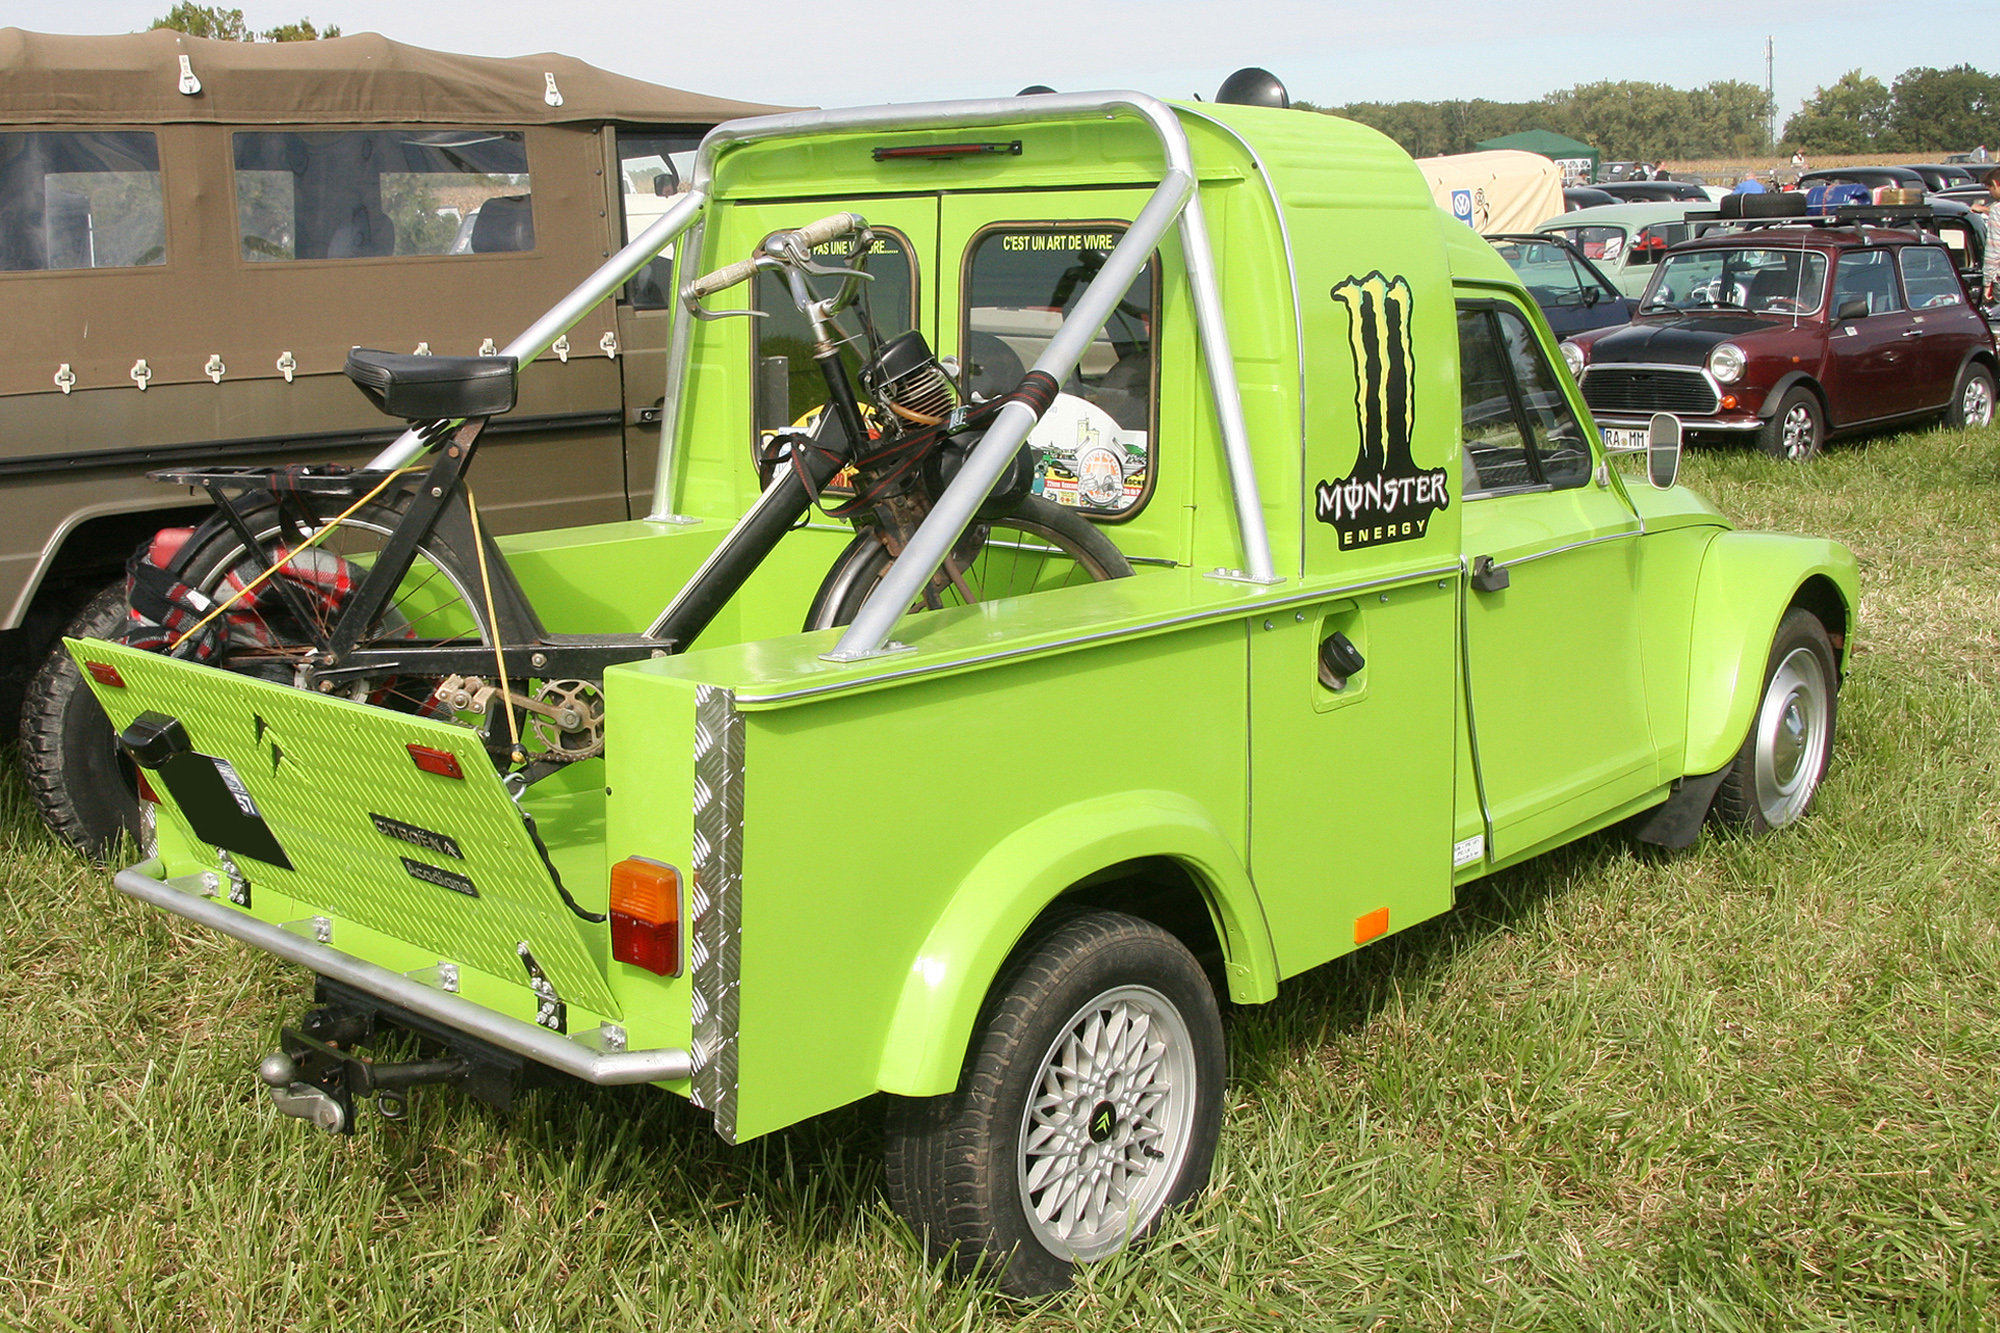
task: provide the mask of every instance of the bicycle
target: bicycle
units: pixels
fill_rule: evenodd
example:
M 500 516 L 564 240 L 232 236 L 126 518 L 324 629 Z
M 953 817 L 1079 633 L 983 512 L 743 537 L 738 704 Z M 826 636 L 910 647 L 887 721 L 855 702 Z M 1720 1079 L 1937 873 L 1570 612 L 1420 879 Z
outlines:
M 162 533 L 131 562 L 129 592 L 135 622 L 127 641 L 220 667 L 425 716 L 477 720 L 497 767 L 527 785 L 604 750 L 602 672 L 612 664 L 685 651 L 787 533 L 804 524 L 814 506 L 856 528 L 810 602 L 804 629 L 846 625 L 874 590 L 1001 406 L 1019 399 L 1040 413 L 1055 396 L 1054 380 L 1029 372 L 1011 395 L 976 402 L 916 330 L 883 340 L 864 299 L 873 235 L 860 215 L 845 212 L 767 238 L 749 258 L 694 279 L 681 293 L 688 316 L 723 318 L 700 302 L 769 270 L 780 274 L 809 325 L 828 400 L 815 429 L 780 432 L 762 460 L 767 481 L 759 497 L 645 632 L 597 636 L 550 633 L 481 518 L 468 474 L 488 420 L 513 408 L 518 378 L 516 358 L 409 356 L 356 348 L 346 373 L 384 412 L 419 425 L 432 461 L 385 472 L 329 467 L 175 469 L 152 474 L 155 480 L 206 489 L 217 508 L 196 530 Z M 1033 454 L 1025 444 L 912 607 L 932 609 L 1133 572 L 1117 548 L 1080 514 L 1032 495 Z M 854 308 L 865 355 L 851 381 L 841 351 L 854 341 L 835 321 Z M 821 264 L 813 254 L 851 236 L 846 266 Z M 812 278 L 839 277 L 833 296 L 818 296 Z M 827 488 L 839 475 L 847 498 L 832 504 Z

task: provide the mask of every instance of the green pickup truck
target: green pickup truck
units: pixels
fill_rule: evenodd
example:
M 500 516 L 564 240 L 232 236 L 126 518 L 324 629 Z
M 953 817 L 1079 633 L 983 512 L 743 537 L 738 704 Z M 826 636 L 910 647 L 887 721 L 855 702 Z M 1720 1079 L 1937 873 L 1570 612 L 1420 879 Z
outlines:
M 1674 479 L 1679 434 L 1661 417 L 1640 482 L 1607 454 L 1539 312 L 1493 249 L 1437 207 L 1411 159 L 1369 128 L 1304 111 L 1079 94 L 770 116 L 724 124 L 705 139 L 685 194 L 569 302 L 583 310 L 675 239 L 679 299 L 654 512 L 648 519 L 527 535 L 426 548 L 468 620 L 492 627 L 495 586 L 546 618 L 539 639 L 484 630 L 485 676 L 452 670 L 411 609 L 369 667 L 276 636 L 233 659 L 104 642 L 67 644 L 126 746 L 158 817 L 149 859 L 116 875 L 120 890 L 311 968 L 319 1004 L 259 1070 L 281 1109 L 341 1131 L 371 1093 L 393 1115 L 415 1085 L 440 1082 L 502 1104 L 523 1078 L 554 1070 L 599 1084 L 654 1083 L 707 1109 L 732 1144 L 885 1092 L 890 1193 L 935 1251 L 1033 1294 L 1144 1235 L 1205 1184 L 1224 1113 L 1221 1001 L 1268 1002 L 1285 979 L 1451 908 L 1459 886 L 1621 820 L 1648 841 L 1686 846 L 1710 818 L 1758 833 L 1800 818 L 1825 772 L 1858 592 L 1854 557 L 1834 541 L 1740 531 Z M 447 491 L 478 424 L 427 430 L 375 461 L 374 503 Z M 356 357 L 382 398 L 469 418 L 511 403 L 503 368 L 461 365 L 478 394 L 424 398 L 396 359 Z M 836 374 L 858 359 L 869 441 L 833 447 Z M 865 287 L 863 352 L 832 336 L 833 286 Z M 373 1062 L 356 1055 L 384 1027 L 428 1038 L 424 1058 Z M 804 491 L 754 563 L 735 557 L 787 487 Z M 739 318 L 708 303 L 746 274 Z M 925 513 L 898 529 L 896 504 L 922 492 Z

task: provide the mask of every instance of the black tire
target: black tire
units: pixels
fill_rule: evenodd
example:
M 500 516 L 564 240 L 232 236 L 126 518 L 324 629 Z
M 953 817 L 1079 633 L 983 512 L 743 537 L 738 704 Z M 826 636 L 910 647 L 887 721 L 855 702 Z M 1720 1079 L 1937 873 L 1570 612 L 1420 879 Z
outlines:
M 461 554 L 434 534 L 423 543 L 402 588 L 361 646 L 388 644 L 417 631 L 446 642 L 491 643 L 476 556 Z M 290 684 L 295 661 L 310 644 L 309 632 L 286 610 L 288 602 L 267 596 L 263 610 L 248 613 L 256 623 L 252 632 L 233 630 L 231 650 L 213 665 Z M 218 603 L 230 596 L 232 571 L 239 585 L 262 573 L 262 560 L 247 552 L 239 536 L 227 525 L 212 519 L 196 532 L 175 565 L 180 579 Z M 372 501 L 341 520 L 338 531 L 320 541 L 314 550 L 346 560 L 357 578 L 403 517 L 398 505 Z M 355 680 L 346 692 L 354 699 L 411 713 L 427 707 L 436 677 L 386 677 Z M 266 500 L 245 512 L 246 525 L 268 547 L 282 530 L 277 509 Z M 339 497 L 304 497 L 314 505 L 318 523 L 323 526 L 345 512 L 350 501 Z M 318 629 L 332 628 L 326 602 L 307 599 L 319 612 Z M 267 638 L 273 646 L 260 648 L 253 639 Z
M 1944 419 L 1947 428 L 1958 429 L 1983 427 L 1992 424 L 1995 411 L 1995 379 L 1991 370 L 1976 362 L 1967 364 L 1960 375 Z
M 1826 429 L 1825 410 L 1818 396 L 1810 389 L 1803 386 L 1794 386 L 1783 397 L 1777 410 L 1758 434 L 1759 447 L 1767 454 L 1787 461 L 1804 462 L 1818 456 L 1824 448 Z
M 1133 571 L 1128 561 L 1098 527 L 1073 509 L 1031 495 L 1006 517 L 977 523 L 959 549 L 976 544 L 980 550 L 963 577 L 978 601 L 1078 583 L 1128 577 Z M 822 629 L 849 624 L 895 560 L 871 528 L 858 533 L 831 566 L 808 612 L 804 629 Z M 964 604 L 964 598 L 954 586 L 940 600 L 946 605 Z
M 1717 790 L 1711 809 L 1721 824 L 1759 836 L 1795 821 L 1805 814 L 1828 769 L 1834 739 L 1839 679 L 1836 655 L 1823 624 L 1811 612 L 1795 606 L 1786 612 L 1775 635 L 1748 736 Z
M 1018 954 L 997 980 L 985 1006 L 956 1092 L 934 1098 L 891 1098 L 886 1138 L 887 1182 L 894 1207 L 925 1240 L 933 1259 L 950 1259 L 959 1274 L 995 1276 L 1002 1290 L 1031 1299 L 1066 1289 L 1077 1265 L 1144 1241 L 1167 1212 L 1188 1200 L 1207 1183 L 1221 1124 L 1226 1058 L 1217 1001 L 1199 964 L 1178 940 L 1151 923 L 1120 913 L 1092 912 L 1067 919 Z M 1100 1066 L 1078 1039 L 1113 1031 L 1128 1036 L 1139 1018 L 1164 1040 L 1117 1065 L 1119 1042 Z
M 125 836 L 141 842 L 144 836 L 134 768 L 118 749 L 111 723 L 68 652 L 58 643 L 37 670 L 26 692 L 20 723 L 20 743 L 23 765 L 33 800 L 49 827 L 62 838 L 98 860 L 110 857 Z M 62 630 L 65 637 L 111 639 L 120 635 L 128 619 L 123 579 L 100 590 Z

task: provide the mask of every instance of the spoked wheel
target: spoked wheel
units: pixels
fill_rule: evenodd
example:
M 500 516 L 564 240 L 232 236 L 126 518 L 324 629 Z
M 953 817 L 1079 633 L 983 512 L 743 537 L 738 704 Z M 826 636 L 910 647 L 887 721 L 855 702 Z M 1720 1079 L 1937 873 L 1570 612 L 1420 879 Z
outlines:
M 1747 739 L 1715 795 L 1714 810 L 1723 822 L 1758 834 L 1795 822 L 1806 812 L 1828 769 L 1834 733 L 1838 678 L 1834 650 L 1821 622 L 1808 611 L 1793 607 L 1782 620 L 1768 660 L 1764 690 Z
M 1007 517 L 977 523 L 954 552 L 961 560 L 970 557 L 958 580 L 935 595 L 938 605 L 951 606 L 979 602 L 1067 586 L 1130 576 L 1132 566 L 1096 526 L 1073 510 L 1032 496 Z M 831 567 L 808 613 L 804 628 L 810 630 L 849 624 L 896 559 L 872 530 L 864 530 L 853 540 Z M 926 603 L 919 600 L 912 609 L 924 609 Z
M 1795 386 L 1783 398 L 1776 413 L 1764 427 L 1759 438 L 1764 452 L 1788 461 L 1803 462 L 1818 456 L 1824 445 L 1825 429 L 1824 412 L 1819 399 L 1810 389 Z
M 394 505 L 372 502 L 342 519 L 348 501 L 332 497 L 304 496 L 313 507 L 302 514 L 265 503 L 245 515 L 245 524 L 274 556 L 299 548 L 312 536 L 327 532 L 284 570 L 238 600 L 222 614 L 228 619 L 228 646 L 218 667 L 290 684 L 309 649 L 332 630 L 343 605 L 382 550 L 402 516 Z M 408 572 L 379 619 L 361 636 L 359 647 L 390 647 L 407 641 L 470 645 L 491 643 L 475 555 L 459 553 L 434 534 L 421 545 Z M 228 526 L 211 521 L 190 540 L 195 544 L 179 563 L 182 581 L 218 604 L 256 581 L 265 564 Z M 354 679 L 338 691 L 359 701 L 404 712 L 428 712 L 439 677 L 387 675 Z
M 957 1092 L 947 1096 L 893 1101 L 887 1138 L 888 1180 L 893 1201 L 938 1258 L 949 1256 L 961 1273 L 984 1272 L 1017 1296 L 1044 1296 L 1068 1286 L 1076 1264 L 1095 1261 L 1148 1237 L 1170 1209 L 1190 1198 L 1207 1180 L 1220 1128 L 1225 1059 L 1219 1013 L 1206 977 L 1188 950 L 1158 926 L 1123 914 L 1095 911 L 1066 921 L 1021 955 L 994 986 Z

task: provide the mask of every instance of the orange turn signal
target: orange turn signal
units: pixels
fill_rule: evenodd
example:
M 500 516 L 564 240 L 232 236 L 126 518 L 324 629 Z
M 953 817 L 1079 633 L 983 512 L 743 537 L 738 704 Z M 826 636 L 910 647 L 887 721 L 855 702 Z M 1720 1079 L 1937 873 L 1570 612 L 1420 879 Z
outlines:
M 1734 394 L 1724 395 L 1721 400 L 1721 406 L 1726 409 L 1735 409 L 1738 405 L 1738 400 Z
M 676 867 L 646 858 L 632 857 L 613 865 L 610 880 L 609 908 L 613 958 L 669 977 L 681 974 L 680 926 L 681 914 L 681 877 Z
M 1387 933 L 1389 925 L 1389 908 L 1382 907 L 1358 917 L 1355 922 L 1354 938 L 1357 945 L 1369 942 Z

